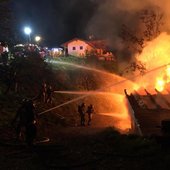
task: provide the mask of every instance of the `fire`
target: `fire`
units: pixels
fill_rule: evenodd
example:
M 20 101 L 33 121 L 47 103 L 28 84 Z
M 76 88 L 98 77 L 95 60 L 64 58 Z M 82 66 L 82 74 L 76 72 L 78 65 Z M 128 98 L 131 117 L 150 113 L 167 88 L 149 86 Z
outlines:
M 85 102 L 88 106 L 88 103 L 93 103 L 95 107 L 95 110 L 97 114 L 105 116 L 109 116 L 111 121 L 113 122 L 109 122 L 108 119 L 104 120 L 102 116 L 100 119 L 101 121 L 100 124 L 101 128 L 102 126 L 104 127 L 109 125 L 114 127 L 122 132 L 125 132 L 131 128 L 131 120 L 128 108 L 126 104 L 125 96 L 121 94 L 112 93 L 108 94 L 108 93 L 103 94 L 99 92 L 100 93 L 95 93 L 93 96 L 93 94 L 86 99 Z
M 150 93 L 155 88 L 160 91 L 163 91 L 167 87 L 167 83 L 170 83 L 170 65 L 168 65 L 170 63 L 170 56 L 169 58 L 170 50 L 170 36 L 166 33 L 162 33 L 152 41 L 148 42 L 140 55 L 135 57 L 140 61 L 146 65 L 146 69 L 149 71 L 158 67 L 168 64 L 167 68 L 163 67 L 163 68 L 156 71 L 151 71 L 153 72 L 141 77 L 137 76 L 132 80 L 137 79 L 135 83 L 128 80 L 118 76 L 111 74 L 112 80 L 110 76 L 107 79 L 107 76 L 102 76 L 104 81 L 106 81 L 103 86 L 100 90 L 109 92 L 112 94 L 106 94 L 102 95 L 101 91 L 96 91 L 94 96 L 91 94 L 94 92 L 86 92 L 87 94 L 80 92 L 78 93 L 84 94 L 86 98 L 85 103 L 93 103 L 98 113 L 102 113 L 105 115 L 112 116 L 114 126 L 122 131 L 126 131 L 126 130 L 131 128 L 131 117 L 130 113 L 132 112 L 124 100 L 124 89 L 127 89 L 129 93 L 135 90 L 139 91 L 141 89 L 147 89 Z M 72 66 L 88 70 L 94 71 L 98 73 L 108 75 L 104 72 L 96 69 L 92 69 L 88 67 L 81 66 L 77 66 L 73 63 Z M 74 99 L 56 107 L 55 109 L 70 103 L 80 100 L 80 96 L 76 99 Z M 107 124 L 109 122 L 106 122 L 101 119 L 103 124 Z M 67 66 L 71 64 L 65 63 Z M 109 83 L 114 82 L 111 84 Z M 59 63 L 62 64 L 64 63 Z
M 137 57 L 136 55 L 137 59 L 146 64 L 147 69 L 149 69 L 150 70 L 160 66 L 163 65 L 170 63 L 170 56 L 169 58 L 170 50 L 170 35 L 169 35 L 166 33 L 161 33 L 159 36 L 152 41 L 147 43 L 145 48 L 143 50 L 142 54 L 138 56 Z
M 166 71 L 167 79 L 167 83 L 169 83 L 170 81 L 170 65 L 168 65 Z
M 165 85 L 165 81 L 161 78 L 157 78 L 156 84 L 155 87 L 158 91 L 162 92 L 164 89 Z
M 137 60 L 142 61 L 140 62 L 145 63 L 146 67 L 147 70 L 151 70 L 164 65 L 166 66 L 167 64 L 167 68 L 165 68 L 165 67 L 157 71 L 152 72 L 150 75 L 145 76 L 145 79 L 144 77 L 143 82 L 148 82 L 147 85 L 146 89 L 151 90 L 151 88 L 155 88 L 159 91 L 161 92 L 164 91 L 168 83 L 170 83 L 170 65 L 168 65 L 170 62 L 170 56 L 169 58 L 170 50 L 170 35 L 166 34 L 168 33 L 162 32 L 158 37 L 151 41 L 147 43 L 145 48 L 143 49 L 142 53 L 138 56 L 136 56 Z
M 155 87 L 158 91 L 163 92 L 161 91 L 165 90 L 166 87 L 169 82 L 170 84 L 170 66 L 168 65 L 166 69 L 167 70 L 163 70 L 162 76 L 157 78 Z

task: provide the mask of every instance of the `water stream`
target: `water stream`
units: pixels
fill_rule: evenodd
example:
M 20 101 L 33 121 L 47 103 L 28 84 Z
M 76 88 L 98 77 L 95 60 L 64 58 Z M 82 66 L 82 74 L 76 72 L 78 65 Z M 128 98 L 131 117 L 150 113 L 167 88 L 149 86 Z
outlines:
M 120 110 L 115 112 L 113 109 L 113 112 L 118 114 L 108 113 L 103 113 L 103 115 L 106 115 L 116 117 L 119 119 L 128 119 L 129 122 L 129 116 L 127 107 L 125 103 L 123 102 L 124 96 L 123 92 L 126 87 L 128 90 L 134 90 L 134 88 L 136 85 L 135 83 L 131 82 L 131 81 L 114 74 L 103 71 L 97 69 L 70 63 L 57 61 L 52 61 L 52 63 L 61 64 L 72 66 L 78 68 L 96 72 L 100 74 L 103 74 L 111 77 L 112 78 L 116 78 L 116 81 L 110 80 L 111 82 L 110 84 L 104 87 L 99 88 L 98 90 L 92 91 L 55 91 L 55 93 L 69 94 L 73 94 L 80 95 L 82 96 L 77 97 L 52 108 L 51 108 L 40 113 L 38 114 L 41 115 L 48 112 L 53 110 L 78 101 L 90 96 L 95 95 L 111 95 L 111 97 L 109 97 L 113 99 L 113 103 L 115 101 L 120 101 L 116 104 L 120 107 Z M 163 68 L 170 64 L 166 64 L 148 71 L 145 75 L 153 72 Z M 112 92 L 104 91 L 108 89 L 114 87 L 117 86 L 121 92 L 120 94 L 117 89 Z M 135 78 L 141 77 L 140 73 L 139 75 L 136 75 Z M 129 82 L 128 83 L 130 82 L 130 84 L 125 84 L 125 83 Z M 123 83 L 126 86 L 122 86 Z

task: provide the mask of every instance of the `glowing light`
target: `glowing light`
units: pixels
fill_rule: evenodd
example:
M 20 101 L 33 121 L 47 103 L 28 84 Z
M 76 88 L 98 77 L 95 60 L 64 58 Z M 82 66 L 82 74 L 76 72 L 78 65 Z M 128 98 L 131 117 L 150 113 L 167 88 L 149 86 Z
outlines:
M 165 84 L 166 82 L 161 78 L 157 78 L 156 85 L 155 89 L 156 88 L 159 92 L 160 90 L 160 92 L 164 90 Z
M 136 56 L 136 59 L 140 61 L 145 64 L 147 70 L 151 70 L 154 68 L 156 68 L 162 65 L 168 65 L 166 64 L 170 63 L 170 56 L 169 58 L 170 50 L 170 36 L 167 32 L 163 32 L 153 40 L 146 43 L 146 45 L 141 54 Z M 145 88 L 149 91 L 152 91 L 153 88 L 157 88 L 156 89 L 162 92 L 165 88 L 167 88 L 168 83 L 170 83 L 170 65 L 169 65 L 165 68 L 163 68 L 154 72 L 153 71 L 150 75 L 143 77 L 145 78 L 141 78 L 140 84 L 145 84 Z
M 15 45 L 15 47 L 24 47 L 24 45 L 22 44 L 19 44 Z
M 52 52 L 59 52 L 59 50 L 60 49 L 56 48 L 51 49 L 54 51 Z
M 170 65 L 168 65 L 166 70 L 167 82 L 168 84 L 170 81 Z
M 166 85 L 169 83 L 170 83 L 170 66 L 168 65 L 165 71 L 164 69 L 160 77 L 158 79 L 157 77 L 156 84 L 155 86 L 158 91 L 163 91 L 164 90 Z
M 30 27 L 25 27 L 24 30 L 25 34 L 30 35 L 32 31 Z
M 36 36 L 35 39 L 36 42 L 38 42 L 42 39 L 41 38 L 40 36 Z

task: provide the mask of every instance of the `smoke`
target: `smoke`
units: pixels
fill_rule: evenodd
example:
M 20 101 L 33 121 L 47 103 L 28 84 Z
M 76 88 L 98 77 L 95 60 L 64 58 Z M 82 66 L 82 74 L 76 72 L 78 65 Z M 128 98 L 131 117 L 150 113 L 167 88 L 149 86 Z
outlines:
M 122 55 L 133 55 L 135 54 L 130 54 L 124 45 L 120 36 L 121 29 L 123 24 L 125 25 L 137 35 L 142 37 L 142 35 L 138 35 L 138 33 L 140 33 L 142 29 L 140 17 L 140 12 L 147 9 L 148 10 L 153 10 L 157 12 L 158 13 L 163 13 L 163 26 L 161 26 L 161 31 L 168 32 L 169 32 L 170 24 L 167 19 L 170 17 L 170 9 L 169 11 L 170 1 L 168 0 L 161 0 L 163 1 L 155 0 L 142 0 L 144 1 L 138 0 L 98 0 L 100 1 L 91 0 L 91 1 L 98 3 L 98 9 L 97 7 L 96 12 L 94 15 L 90 20 L 88 24 L 87 31 L 86 31 L 88 35 L 93 35 L 97 38 L 106 39 L 110 42 L 110 46 L 115 49 L 122 52 Z

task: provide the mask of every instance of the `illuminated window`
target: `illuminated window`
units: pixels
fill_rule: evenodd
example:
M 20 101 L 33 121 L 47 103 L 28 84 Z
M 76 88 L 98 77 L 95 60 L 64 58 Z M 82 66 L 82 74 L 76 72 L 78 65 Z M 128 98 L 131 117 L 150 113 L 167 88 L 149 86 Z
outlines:
M 83 46 L 80 46 L 80 50 L 83 50 Z
M 76 47 L 73 47 L 73 50 L 76 50 Z

